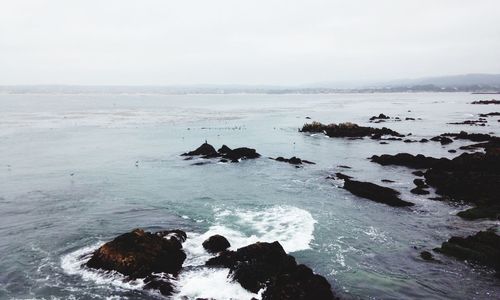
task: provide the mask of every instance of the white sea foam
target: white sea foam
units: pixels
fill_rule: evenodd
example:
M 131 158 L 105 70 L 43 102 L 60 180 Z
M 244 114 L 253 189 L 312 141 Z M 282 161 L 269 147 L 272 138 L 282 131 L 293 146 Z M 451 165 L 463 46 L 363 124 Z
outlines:
M 203 298 L 224 300 L 227 299 L 249 299 L 253 298 L 260 299 L 260 295 L 252 293 L 246 290 L 237 283 L 231 281 L 228 277 L 229 269 L 218 269 L 202 268 L 204 269 L 182 272 L 179 276 L 177 286 L 179 292 L 172 298 L 177 299 L 190 299 Z
M 62 257 L 61 262 L 61 266 L 66 273 L 70 275 L 77 275 L 81 276 L 83 280 L 92 281 L 100 285 L 112 285 L 120 288 L 129 289 L 139 289 L 144 286 L 144 282 L 140 279 L 131 281 L 127 281 L 124 275 L 117 272 L 107 272 L 89 269 L 82 266 L 85 263 L 90 259 L 90 254 L 94 252 L 97 248 L 103 244 L 102 242 L 97 244 L 79 249 Z
M 181 272 L 178 279 L 174 281 L 178 293 L 174 295 L 175 299 L 213 298 L 220 299 L 249 299 L 253 297 L 259 299 L 260 295 L 254 294 L 242 288 L 238 283 L 232 282 L 228 276 L 229 270 L 208 268 L 204 267 L 205 262 L 214 255 L 207 253 L 202 246 L 203 241 L 213 235 L 218 234 L 225 236 L 231 244 L 231 249 L 236 249 L 259 241 L 264 242 L 279 241 L 287 252 L 309 249 L 309 245 L 313 238 L 314 225 L 316 221 L 309 212 L 292 206 L 275 206 L 264 210 L 244 210 L 240 209 L 232 210 L 215 210 L 215 223 L 204 233 L 188 233 L 188 238 L 183 245 L 187 258 L 183 265 L 187 270 Z M 81 276 L 85 280 L 89 280 L 101 285 L 112 285 L 116 287 L 127 289 L 141 289 L 145 283 L 141 280 L 127 281 L 124 276 L 116 272 L 105 272 L 88 269 L 81 266 L 90 258 L 90 254 L 103 244 L 99 243 L 94 245 L 77 250 L 66 255 L 61 260 L 62 269 L 68 274 Z

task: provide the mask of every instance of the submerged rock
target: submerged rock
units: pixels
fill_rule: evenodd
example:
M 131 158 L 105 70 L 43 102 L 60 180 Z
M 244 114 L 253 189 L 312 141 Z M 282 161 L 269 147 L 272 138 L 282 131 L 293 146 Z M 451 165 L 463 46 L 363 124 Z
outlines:
M 385 127 L 381 128 L 365 127 L 352 123 L 345 123 L 324 125 L 324 124 L 318 122 L 314 122 L 310 124 L 304 124 L 300 132 L 310 132 L 314 133 L 319 132 L 325 133 L 328 137 L 364 137 L 369 136 L 379 138 L 383 135 L 389 135 L 399 137 L 404 137 L 404 135 L 392 130 Z
M 282 162 L 285 162 L 294 165 L 300 165 L 304 163 L 307 164 L 314 164 L 316 163 L 307 160 L 303 160 L 295 156 L 290 158 L 291 159 L 284 158 L 280 156 L 280 157 L 275 158 L 274 160 Z M 271 159 L 273 159 L 272 157 Z
M 278 242 L 268 243 L 261 243 L 259 242 L 245 247 L 240 248 L 235 251 L 223 251 L 216 257 L 209 259 L 206 263 L 208 266 L 229 268 L 232 279 L 238 282 L 246 289 L 254 293 L 264 288 L 266 289 L 261 298 L 263 299 L 335 299 L 328 281 L 323 277 L 313 273 L 311 269 L 306 266 L 297 264 L 293 256 L 287 254 Z
M 225 250 L 229 248 L 230 244 L 228 240 L 223 236 L 219 235 L 213 235 L 203 242 L 202 245 L 204 249 L 211 253 L 217 253 Z
M 500 100 L 497 100 L 493 99 L 491 100 L 484 100 L 474 101 L 470 103 L 473 104 L 482 104 L 486 105 L 491 104 L 500 104 Z
M 433 254 L 428 251 L 423 251 L 420 253 L 420 257 L 425 260 L 430 261 L 434 260 Z
M 453 142 L 453 140 L 445 136 L 436 136 L 430 139 L 432 141 L 436 141 L 441 143 L 441 145 L 445 145 L 449 144 Z
M 386 187 L 380 186 L 374 183 L 357 181 L 351 179 L 352 177 L 345 175 L 341 173 L 336 173 L 337 178 L 344 180 L 344 184 L 343 188 L 355 195 L 364 198 L 377 202 L 386 204 L 392 206 L 397 207 L 412 206 L 415 204 L 399 199 L 399 192 L 393 189 Z
M 441 247 L 436 249 L 435 250 L 446 255 L 454 257 L 460 260 L 464 260 L 473 262 L 490 267 L 496 270 L 498 275 L 500 271 L 500 236 L 492 231 L 481 231 L 473 235 L 464 238 L 462 237 L 451 237 L 448 241 L 443 243 Z
M 483 117 L 487 117 L 496 116 L 500 116 L 500 112 L 493 112 L 489 113 L 481 114 L 478 116 Z

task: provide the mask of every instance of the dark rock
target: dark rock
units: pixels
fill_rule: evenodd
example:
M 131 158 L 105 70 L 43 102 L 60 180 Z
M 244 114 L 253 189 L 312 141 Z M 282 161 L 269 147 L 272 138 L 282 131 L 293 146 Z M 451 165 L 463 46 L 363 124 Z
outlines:
M 468 133 L 464 131 L 460 131 L 459 133 L 445 133 L 440 136 L 443 136 L 452 137 L 456 139 L 469 140 L 475 142 L 483 142 L 498 139 L 497 137 L 489 135 L 490 134 L 474 133 Z
M 424 176 L 424 172 L 419 170 L 415 171 L 412 172 L 413 175 L 421 177 Z
M 174 285 L 168 277 L 164 276 L 160 276 L 155 274 L 156 275 L 151 275 L 147 276 L 144 280 L 145 286 L 144 284 L 144 289 L 150 290 L 150 289 L 154 290 L 158 290 L 163 295 L 168 296 L 173 294 L 175 290 L 175 286 Z
M 493 205 L 494 206 L 481 207 L 477 207 L 471 208 L 461 212 L 457 213 L 457 216 L 467 220 L 489 219 L 496 220 L 500 220 L 500 204 L 499 206 Z
M 426 195 L 430 193 L 430 192 L 420 187 L 417 187 L 409 191 L 411 192 L 411 193 L 419 195 Z
M 451 149 L 447 151 L 450 153 L 456 153 L 457 151 L 458 150 Z
M 430 139 L 432 141 L 437 141 L 441 143 L 441 145 L 445 145 L 449 144 L 453 142 L 453 140 L 447 137 L 443 136 L 437 136 Z
M 227 154 L 231 152 L 232 151 L 228 146 L 224 145 L 217 151 L 220 154 Z
M 473 262 L 493 268 L 498 272 L 500 272 L 500 237 L 494 231 L 481 231 L 473 235 L 465 238 L 461 237 L 451 237 L 448 241 L 443 243 L 441 247 L 436 249 L 435 250 L 449 256 L 451 256 L 461 260 Z
M 490 100 L 484 100 L 474 101 L 470 104 L 486 104 L 484 105 L 491 104 L 500 104 L 500 100 L 497 100 L 494 99 Z
M 358 138 L 368 136 L 377 136 L 388 135 L 400 137 L 405 136 L 396 132 L 385 127 L 381 128 L 377 128 L 358 126 L 357 124 L 349 123 L 333 124 L 325 125 L 316 121 L 311 124 L 305 124 L 300 131 L 303 132 L 321 132 L 325 133 L 328 137 L 353 137 Z
M 384 154 L 380 156 L 374 154 L 371 158 L 371 161 L 383 165 L 396 165 L 405 166 L 410 168 L 421 169 L 429 168 L 433 166 L 438 163 L 449 161 L 445 158 L 438 159 L 430 157 L 427 157 L 421 154 L 415 156 L 411 154 L 407 153 L 399 153 L 395 155 Z
M 500 116 L 500 112 L 490 112 L 492 113 L 481 114 L 478 116 L 483 117 L 487 117 L 496 116 Z
M 260 156 L 259 152 L 258 154 L 255 149 L 244 147 L 240 147 L 242 148 L 238 148 L 234 149 L 227 153 L 223 155 L 223 157 L 233 162 L 237 162 L 241 159 L 254 159 L 260 157 Z
M 273 300 L 293 299 L 298 300 L 308 300 L 312 299 L 319 300 L 326 300 L 335 299 L 335 298 L 331 290 L 331 286 L 325 278 L 319 275 L 314 274 L 311 269 L 304 265 L 299 265 L 294 269 L 286 273 L 277 275 L 267 286 L 262 295 L 262 299 Z
M 282 162 L 285 162 L 294 165 L 300 165 L 304 163 L 309 164 L 314 164 L 316 163 L 307 160 L 303 160 L 294 156 L 289 159 L 281 157 L 278 157 L 275 159 L 274 160 Z M 271 159 L 273 159 L 272 157 Z
M 431 253 L 428 251 L 423 251 L 420 253 L 420 257 L 425 260 L 430 261 L 434 260 L 432 253 Z
M 426 143 L 430 141 L 429 140 L 425 138 L 423 138 L 418 142 L 422 143 Z
M 428 185 L 426 185 L 424 180 L 422 179 L 414 179 L 413 182 L 417 187 L 424 188 L 428 188 Z
M 225 250 L 230 247 L 230 244 L 228 240 L 224 237 L 220 235 L 213 235 L 203 242 L 202 245 L 208 252 L 213 253 L 221 252 Z
M 239 249 L 235 251 L 225 251 L 220 253 L 219 256 L 212 258 L 207 261 L 206 265 L 211 266 L 225 267 L 230 269 L 231 278 L 239 283 L 246 289 L 252 292 L 256 293 L 263 288 L 267 289 L 262 299 L 334 299 L 330 284 L 322 276 L 314 274 L 310 269 L 302 265 L 298 265 L 293 257 L 287 254 L 278 242 L 271 243 L 256 243 Z
M 372 121 L 379 120 L 390 119 L 390 117 L 382 113 L 377 116 L 373 116 L 368 120 Z
M 470 125 L 485 126 L 485 125 L 487 122 L 487 120 L 481 119 L 477 120 L 468 120 L 460 122 L 452 122 L 447 124 L 458 125 Z
M 308 116 L 306 116 L 305 119 L 312 119 Z
M 412 143 L 417 142 L 419 141 L 408 139 L 406 139 L 402 142 L 407 143 Z
M 357 196 L 371 200 L 377 202 L 386 204 L 391 206 L 398 207 L 411 206 L 415 204 L 402 200 L 399 197 L 399 192 L 395 190 L 390 188 L 377 185 L 373 183 L 351 180 L 351 177 L 337 172 L 337 177 L 344 180 L 344 184 L 343 188 L 349 191 L 353 194 Z
M 393 180 L 383 179 L 380 181 L 387 183 L 394 183 L 394 181 Z
M 352 178 L 352 177 L 339 172 L 335 174 L 337 179 L 348 180 Z
M 142 278 L 150 275 L 153 273 L 166 273 L 176 275 L 181 268 L 186 256 L 182 249 L 182 245 L 180 241 L 185 234 L 178 232 L 170 232 L 174 237 L 169 239 L 162 237 L 162 234 L 155 234 L 143 231 L 142 229 L 135 229 L 134 231 L 120 235 L 113 240 L 105 244 L 95 251 L 90 259 L 85 265 L 90 268 L 116 271 L 132 278 Z
M 344 165 L 339 165 L 336 167 L 347 169 L 351 169 L 351 167 Z
M 214 157 L 218 156 L 218 154 L 214 147 L 206 142 L 203 144 L 195 150 L 182 154 L 184 156 L 199 156 Z
M 415 120 L 415 118 L 407 117 L 406 116 L 405 120 Z
M 384 145 L 388 144 L 388 142 L 382 141 L 378 143 Z

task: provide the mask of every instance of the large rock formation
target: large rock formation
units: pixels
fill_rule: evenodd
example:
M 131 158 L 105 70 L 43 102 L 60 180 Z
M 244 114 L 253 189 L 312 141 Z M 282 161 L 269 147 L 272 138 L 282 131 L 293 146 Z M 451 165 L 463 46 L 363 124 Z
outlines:
M 232 149 L 224 145 L 217 151 L 216 151 L 214 147 L 206 142 L 195 150 L 182 154 L 182 156 L 200 156 L 203 158 L 221 158 L 221 161 L 226 161 L 237 162 L 243 159 L 254 159 L 260 157 L 260 154 L 256 152 L 256 150 L 251 148 L 243 147 Z
M 145 288 L 159 289 L 164 295 L 170 295 L 173 291 L 173 285 L 169 280 L 155 275 L 152 273 L 165 273 L 176 276 L 181 269 L 183 263 L 187 256 L 182 249 L 182 243 L 186 238 L 186 234 L 181 230 L 159 232 L 157 234 L 146 232 L 141 229 L 136 229 L 131 232 L 120 235 L 113 240 L 106 243 L 95 251 L 90 259 L 85 265 L 90 268 L 99 269 L 110 271 L 116 271 L 126 276 L 131 279 L 145 278 Z
M 215 253 L 223 251 L 229 248 L 230 244 L 228 240 L 223 236 L 219 235 L 213 235 L 203 242 L 202 245 L 207 251 L 211 253 Z
M 271 243 L 256 243 L 239 249 L 235 251 L 225 251 L 207 261 L 206 265 L 214 267 L 224 267 L 230 269 L 230 276 L 248 290 L 255 293 L 264 288 L 266 289 L 262 295 L 262 299 L 267 300 L 276 299 L 335 299 L 330 285 L 326 279 L 319 275 L 313 273 L 311 269 L 304 265 L 298 265 L 293 257 L 287 254 L 278 242 Z

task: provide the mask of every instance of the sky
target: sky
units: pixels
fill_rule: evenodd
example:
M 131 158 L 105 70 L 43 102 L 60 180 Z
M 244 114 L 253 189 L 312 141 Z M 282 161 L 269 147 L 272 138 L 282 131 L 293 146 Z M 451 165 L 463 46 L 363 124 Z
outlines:
M 0 6 L 0 85 L 29 84 L 136 85 L 244 84 L 251 85 L 297 85 L 321 82 L 375 81 L 468 73 L 500 73 L 500 0 L 494 0 L 323 0 L 177 0 L 2 0 Z

